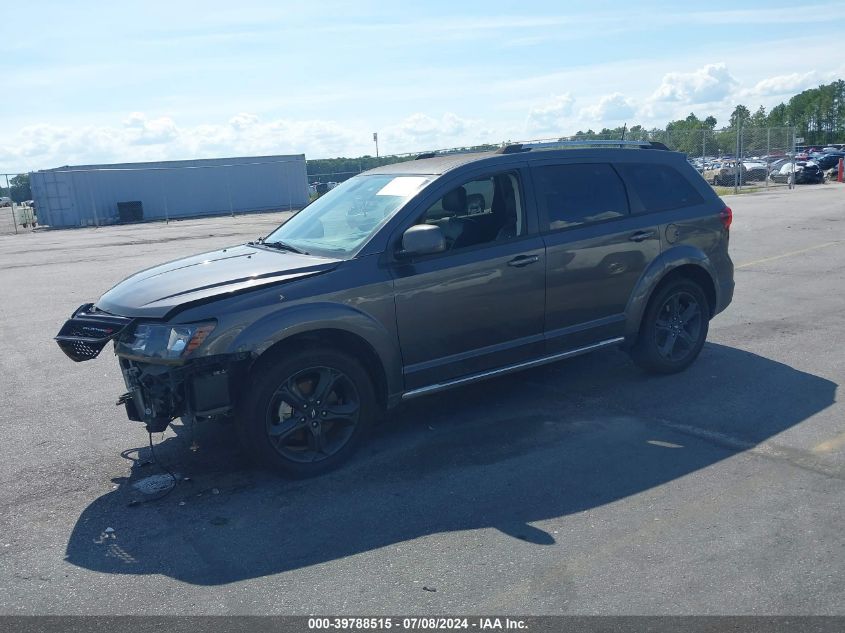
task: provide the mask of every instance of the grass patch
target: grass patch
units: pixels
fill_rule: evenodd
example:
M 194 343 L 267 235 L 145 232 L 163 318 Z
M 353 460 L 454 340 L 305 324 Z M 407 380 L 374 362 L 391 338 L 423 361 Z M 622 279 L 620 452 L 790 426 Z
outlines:
M 720 196 L 727 195 L 735 195 L 734 188 L 735 187 L 713 186 L 714 191 Z M 758 187 L 740 187 L 736 193 L 739 194 L 745 194 L 754 193 L 759 191 L 764 188 Z

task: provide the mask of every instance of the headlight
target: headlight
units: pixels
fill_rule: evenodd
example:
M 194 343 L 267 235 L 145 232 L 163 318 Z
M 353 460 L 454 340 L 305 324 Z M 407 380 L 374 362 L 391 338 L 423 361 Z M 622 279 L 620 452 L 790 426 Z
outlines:
M 123 355 L 153 358 L 175 361 L 185 358 L 199 348 L 215 327 L 215 323 L 204 323 L 177 325 L 172 326 L 144 323 L 138 324 L 131 333 L 121 339 L 117 344 L 116 353 Z

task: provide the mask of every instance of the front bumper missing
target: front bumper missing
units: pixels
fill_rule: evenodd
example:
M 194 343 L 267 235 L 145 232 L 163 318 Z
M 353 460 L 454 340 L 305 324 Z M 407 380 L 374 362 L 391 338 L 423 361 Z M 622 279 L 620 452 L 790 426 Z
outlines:
M 231 386 L 233 379 L 239 377 L 241 367 L 250 356 L 246 353 L 194 359 L 176 365 L 152 363 L 140 359 L 118 356 L 127 390 L 115 404 L 124 406 L 129 420 L 144 422 L 150 432 L 164 431 L 172 420 L 179 417 L 206 418 L 229 415 L 232 410 Z M 134 319 L 100 312 L 90 303 L 79 307 L 65 323 L 55 339 L 62 351 L 75 362 L 87 361 L 97 357 L 108 342 L 114 339 L 133 323 Z
M 132 420 L 144 422 L 150 432 L 164 431 L 173 419 L 179 417 L 196 419 L 227 416 L 232 412 L 231 384 L 238 375 L 238 364 L 227 357 L 227 362 L 220 358 L 196 361 L 179 366 L 144 363 L 126 358 L 119 358 L 125 384 L 128 390 L 116 403 L 125 406 L 127 417 Z

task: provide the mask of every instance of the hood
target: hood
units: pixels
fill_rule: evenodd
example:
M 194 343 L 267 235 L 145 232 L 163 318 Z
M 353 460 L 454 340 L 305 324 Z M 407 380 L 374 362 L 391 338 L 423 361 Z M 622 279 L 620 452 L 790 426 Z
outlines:
M 180 259 L 139 272 L 119 283 L 103 295 L 96 304 L 97 309 L 119 316 L 162 318 L 174 309 L 184 305 L 224 295 L 246 291 L 318 274 L 335 268 L 341 260 L 294 253 L 249 245 L 241 245 Z

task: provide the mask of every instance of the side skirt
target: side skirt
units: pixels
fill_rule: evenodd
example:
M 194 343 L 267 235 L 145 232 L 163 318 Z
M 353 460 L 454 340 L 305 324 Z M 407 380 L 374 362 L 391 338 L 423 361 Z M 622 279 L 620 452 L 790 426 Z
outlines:
M 536 359 L 454 379 L 442 383 L 438 383 L 404 392 L 401 399 L 405 400 L 426 395 L 447 389 L 464 385 L 526 369 L 554 362 L 586 353 L 605 347 L 624 342 L 624 337 L 617 337 L 564 352 L 542 357 Z

